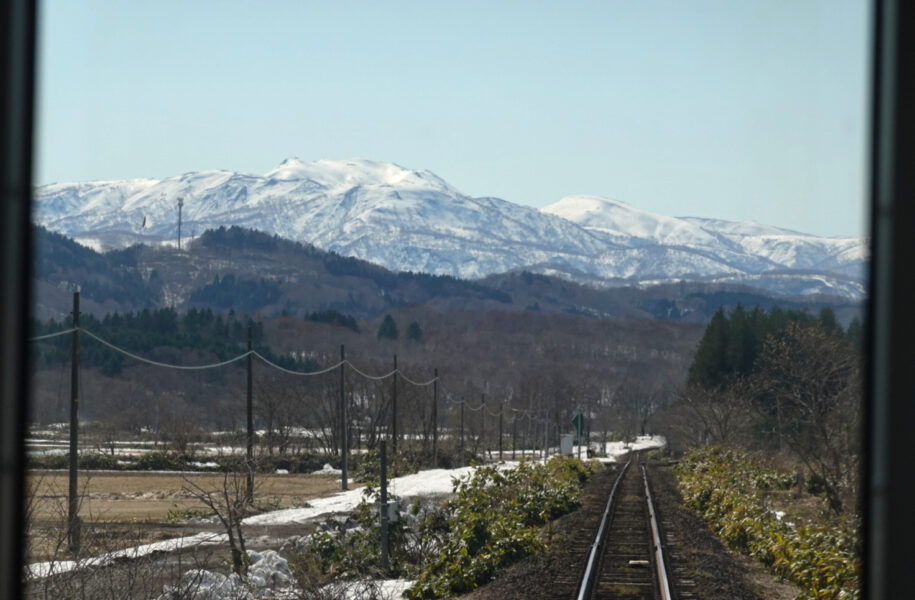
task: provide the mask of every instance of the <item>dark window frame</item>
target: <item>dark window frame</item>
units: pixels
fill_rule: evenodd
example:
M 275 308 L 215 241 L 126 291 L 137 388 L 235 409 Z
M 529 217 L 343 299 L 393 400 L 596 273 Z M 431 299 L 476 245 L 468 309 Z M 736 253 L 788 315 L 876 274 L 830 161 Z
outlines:
M 873 14 L 873 57 L 870 179 L 872 258 L 868 305 L 866 407 L 864 439 L 867 453 L 864 479 L 865 556 L 864 596 L 873 600 L 911 597 L 915 588 L 915 462 L 911 461 L 909 440 L 915 428 L 915 317 L 915 285 L 907 267 L 915 264 L 915 22 L 915 3 L 898 0 L 875 0 Z M 23 446 L 27 411 L 27 324 L 30 311 L 30 214 L 35 55 L 36 0 L 9 0 L 0 3 L 0 229 L 0 280 L 4 296 L 0 304 L 0 598 L 21 598 L 23 531 L 22 523 L 24 471 Z

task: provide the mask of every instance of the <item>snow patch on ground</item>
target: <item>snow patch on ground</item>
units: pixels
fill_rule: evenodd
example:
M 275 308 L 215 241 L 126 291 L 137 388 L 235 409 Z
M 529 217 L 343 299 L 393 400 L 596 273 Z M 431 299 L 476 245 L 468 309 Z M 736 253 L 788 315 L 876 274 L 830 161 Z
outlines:
M 57 561 L 34 563 L 26 566 L 26 576 L 30 578 L 42 578 L 66 572 L 79 568 L 104 566 L 123 559 L 130 560 L 161 552 L 169 552 L 204 545 L 213 545 L 227 543 L 228 537 L 224 534 L 206 532 L 199 534 L 146 544 L 76 561 Z
M 268 525 L 301 524 L 324 518 L 337 513 L 346 513 L 354 511 L 364 497 L 360 488 L 337 493 L 332 496 L 309 500 L 309 507 L 284 509 L 250 517 L 242 522 L 246 525 Z M 453 478 L 465 476 L 473 471 L 473 466 L 454 469 L 433 469 L 392 479 L 389 483 L 389 491 L 392 495 L 407 496 L 449 494 L 453 491 Z
M 344 600 L 361 600 L 365 598 L 377 598 L 381 600 L 399 600 L 403 598 L 403 593 L 413 585 L 414 581 L 410 580 L 392 579 L 394 580 L 372 580 L 339 582 L 327 586 L 321 590 L 325 597 L 335 597 Z
M 208 462 L 193 462 L 187 463 L 193 466 L 199 468 L 218 468 L 219 464 L 215 462 L 210 461 Z
M 609 442 L 605 445 L 604 452 L 606 456 L 598 459 L 602 462 L 617 462 L 620 457 L 628 452 L 662 447 L 666 445 L 666 440 L 663 436 L 653 435 L 655 436 L 648 435 L 644 436 L 638 436 L 634 442 Z
M 251 561 L 246 578 L 233 573 L 228 576 L 201 569 L 187 570 L 178 585 L 168 585 L 164 587 L 163 594 L 156 600 L 170 600 L 175 597 L 190 598 L 197 600 L 254 600 L 260 598 L 292 598 L 294 582 L 287 561 L 272 549 L 261 552 L 248 551 Z
M 201 569 L 185 571 L 179 584 L 165 586 L 162 594 L 155 600 L 170 600 L 178 596 L 195 600 L 256 600 L 264 598 L 281 599 L 302 597 L 297 589 L 287 561 L 274 550 L 260 552 L 247 551 L 251 561 L 246 578 L 236 574 L 224 575 Z M 329 585 L 321 590 L 323 596 L 356 600 L 367 597 L 397 600 L 414 582 L 409 580 L 396 579 L 388 580 L 345 581 Z
M 322 469 L 317 470 L 312 472 L 313 474 L 320 475 L 327 475 L 342 476 L 342 470 L 340 469 L 333 468 L 329 463 L 325 463 Z

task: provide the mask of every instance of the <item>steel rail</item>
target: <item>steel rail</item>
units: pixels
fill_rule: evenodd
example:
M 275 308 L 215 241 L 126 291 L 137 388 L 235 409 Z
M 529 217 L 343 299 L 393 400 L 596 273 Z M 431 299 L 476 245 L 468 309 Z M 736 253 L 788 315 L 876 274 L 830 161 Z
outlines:
M 663 554 L 660 536 L 660 532 L 648 482 L 647 475 L 647 471 L 644 465 L 641 465 L 642 474 L 646 493 L 652 537 L 652 544 L 655 560 L 655 567 L 659 591 L 661 596 L 661 600 L 671 600 L 672 596 L 670 590 Z
M 581 600 L 588 600 L 591 596 L 596 577 L 599 571 L 599 566 L 606 535 L 606 531 L 612 514 L 617 489 L 631 463 L 629 460 L 623 467 L 612 488 L 594 541 L 591 547 L 585 569 L 576 599 Z

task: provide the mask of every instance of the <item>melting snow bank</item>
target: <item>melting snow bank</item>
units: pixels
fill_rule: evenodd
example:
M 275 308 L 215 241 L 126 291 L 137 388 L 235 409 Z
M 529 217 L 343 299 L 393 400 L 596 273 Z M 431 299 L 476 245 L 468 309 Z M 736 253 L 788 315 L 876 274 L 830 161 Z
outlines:
M 243 521 L 243 525 L 269 525 L 302 524 L 337 513 L 349 513 L 356 509 L 363 498 L 362 489 L 354 489 L 326 497 L 309 500 L 309 507 L 279 510 L 250 517 Z M 389 483 L 389 494 L 407 497 L 422 495 L 427 496 L 452 493 L 454 478 L 470 474 L 473 470 L 473 466 L 454 469 L 433 469 L 392 479 Z M 505 463 L 509 465 L 518 463 Z
M 338 493 L 332 496 L 310 500 L 308 507 L 279 510 L 250 517 L 242 521 L 246 525 L 268 525 L 301 524 L 324 518 L 335 513 L 349 513 L 356 509 L 363 497 L 361 488 Z M 389 483 L 389 493 L 393 496 L 409 497 L 443 495 L 451 494 L 453 490 L 453 479 L 472 474 L 473 466 L 453 469 L 432 469 L 392 479 Z M 662 447 L 667 443 L 662 436 L 639 436 L 633 443 L 611 442 L 606 444 L 605 452 L 608 457 L 600 459 L 605 462 L 614 462 L 622 455 L 630 451 Z M 502 468 L 513 468 L 518 462 L 506 461 Z
M 399 600 L 403 598 L 403 593 L 413 585 L 414 581 L 408 580 L 395 579 L 391 580 L 344 581 L 327 585 L 320 589 L 322 598 L 332 598 L 344 600 Z
M 228 535 L 216 533 L 202 533 L 192 536 L 182 537 L 138 546 L 76 561 L 55 561 L 29 564 L 26 568 L 26 577 L 31 578 L 42 578 L 67 572 L 77 568 L 105 566 L 122 559 L 130 560 L 161 552 L 169 552 L 198 546 L 219 544 L 228 542 Z
M 638 436 L 634 442 L 607 442 L 605 448 L 605 453 L 606 457 L 598 458 L 602 462 L 616 462 L 619 457 L 631 451 L 643 450 L 662 447 L 666 445 L 666 439 L 662 436 L 655 435 L 653 436 Z
M 185 571 L 179 584 L 165 586 L 162 594 L 155 600 L 171 600 L 178 597 L 193 600 L 258 600 L 263 598 L 280 599 L 302 598 L 301 590 L 297 589 L 287 561 L 272 549 L 261 552 L 247 551 L 251 561 L 246 578 L 233 573 L 228 576 L 201 569 Z M 340 582 L 324 586 L 320 591 L 322 597 L 357 600 L 368 598 L 383 600 L 397 600 L 412 585 L 413 581 L 396 579 Z
M 30 578 L 41 578 L 70 571 L 77 568 L 107 565 L 119 559 L 132 559 L 159 552 L 168 552 L 200 545 L 227 543 L 227 535 L 215 533 L 201 533 L 196 535 L 172 539 L 126 549 L 78 561 L 57 561 L 31 564 L 26 567 L 26 576 Z M 275 511 L 247 518 L 243 521 L 243 525 L 268 525 L 301 524 L 328 517 L 337 513 L 349 513 L 356 509 L 363 497 L 360 488 L 325 497 L 310 500 L 308 507 Z M 389 482 L 390 494 L 404 497 L 447 494 L 452 493 L 453 479 L 473 472 L 473 466 L 454 469 L 433 469 L 393 479 Z M 505 468 L 510 468 L 518 463 L 505 463 Z
M 261 598 L 294 598 L 294 582 L 287 561 L 274 551 L 267 550 L 263 552 L 247 551 L 251 561 L 246 578 L 233 573 L 228 576 L 201 569 L 190 570 L 184 573 L 179 584 L 164 586 L 163 594 L 155 600 L 171 600 L 175 598 L 186 598 L 196 600 L 253 600 Z
M 338 476 L 342 475 L 342 470 L 340 469 L 333 468 L 329 463 L 325 463 L 322 469 L 317 470 L 312 472 L 313 474 L 320 475 L 334 475 Z

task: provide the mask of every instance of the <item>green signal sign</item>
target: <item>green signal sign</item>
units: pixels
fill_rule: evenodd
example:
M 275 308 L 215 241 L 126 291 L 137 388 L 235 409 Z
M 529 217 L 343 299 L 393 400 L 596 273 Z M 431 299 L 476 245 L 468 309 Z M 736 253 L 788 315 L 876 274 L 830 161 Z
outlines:
M 576 435 L 580 438 L 582 437 L 584 432 L 585 418 L 583 414 L 580 412 L 573 417 L 572 422 L 576 432 Z

